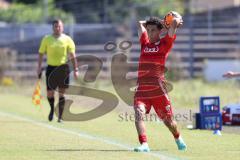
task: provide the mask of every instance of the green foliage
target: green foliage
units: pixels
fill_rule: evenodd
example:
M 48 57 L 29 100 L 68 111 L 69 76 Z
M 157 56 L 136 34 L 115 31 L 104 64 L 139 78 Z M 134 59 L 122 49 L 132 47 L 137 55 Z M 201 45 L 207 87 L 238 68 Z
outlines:
M 135 10 L 136 12 L 137 19 L 143 19 L 149 16 L 158 16 L 163 17 L 168 11 L 174 10 L 182 14 L 183 12 L 183 0 L 153 0 L 149 1 L 143 0 L 94 0 L 90 1 L 84 0 L 77 2 L 72 1 L 68 0 L 68 4 L 63 0 L 54 1 L 61 6 L 64 10 L 73 12 L 76 16 L 77 21 L 82 23 L 83 22 L 108 22 L 121 23 L 131 18 L 131 11 Z
M 137 20 L 138 19 L 144 19 L 150 16 L 156 16 L 163 17 L 168 11 L 174 10 L 182 14 L 183 14 L 184 10 L 184 0 L 153 0 L 149 1 L 143 0 L 130 0 L 126 1 L 116 0 L 94 0 L 90 1 L 84 0 L 78 2 L 69 0 L 67 4 L 65 0 L 47 0 L 48 4 L 48 20 L 52 20 L 54 18 L 61 18 L 65 23 L 69 23 L 74 22 L 74 18 L 72 14 L 74 14 L 75 14 L 78 22 L 83 23 L 104 23 L 108 22 L 118 23 L 122 23 L 130 18 L 131 18 L 131 11 L 135 10 Z M 44 6 L 44 1 L 38 0 L 13 0 L 13 5 L 7 10 L 0 10 L 0 20 L 8 22 L 21 23 L 31 22 L 36 23 L 40 23 L 44 21 L 44 15 L 47 13 L 43 10 Z M 62 9 L 56 9 L 55 5 L 60 7 Z M 70 14 L 66 12 L 72 12 Z
M 12 4 L 8 9 L 0 10 L 0 17 L 1 21 L 11 22 L 16 23 L 21 23 L 32 22 L 36 23 L 37 22 L 41 22 L 41 14 L 42 16 L 41 8 L 34 7 L 33 5 L 25 6 L 27 5 L 19 4 Z
M 167 13 L 172 10 L 174 10 L 182 14 L 183 14 L 184 10 L 184 5 L 182 0 L 167 0 L 169 1 L 163 0 L 151 0 L 153 1 L 137 0 L 121 1 L 114 0 L 111 2 L 113 2 L 110 6 L 108 10 L 109 18 L 110 16 L 111 21 L 116 22 L 120 21 L 129 17 L 130 15 L 130 11 L 134 9 L 136 13 L 137 19 L 141 19 L 145 18 L 149 16 L 157 16 L 162 17 Z
M 157 12 L 154 14 L 162 15 L 166 15 L 166 13 L 173 10 L 179 12 L 181 14 L 185 13 L 184 12 L 184 5 L 183 1 L 179 0 L 175 1 L 177 0 L 169 0 L 167 4 L 166 1 L 164 4 L 163 0 L 161 0 L 162 2 L 158 7 L 157 5 L 153 7 L 154 12 Z
M 43 16 L 45 11 L 43 9 L 43 5 L 39 3 L 40 4 L 32 4 L 26 5 L 22 3 L 12 3 L 8 9 L 0 9 L 0 21 L 4 21 L 10 23 L 15 23 L 19 24 L 26 23 L 41 23 L 44 21 L 44 17 Z M 48 17 L 47 21 L 50 21 L 54 19 L 54 18 L 58 18 L 62 19 L 65 23 L 72 23 L 74 22 L 74 18 L 72 14 L 64 12 L 64 11 L 55 8 L 52 2 L 54 1 L 49 1 L 48 8 Z
M 34 4 L 40 2 L 42 0 L 15 0 L 12 2 L 19 3 L 30 4 Z

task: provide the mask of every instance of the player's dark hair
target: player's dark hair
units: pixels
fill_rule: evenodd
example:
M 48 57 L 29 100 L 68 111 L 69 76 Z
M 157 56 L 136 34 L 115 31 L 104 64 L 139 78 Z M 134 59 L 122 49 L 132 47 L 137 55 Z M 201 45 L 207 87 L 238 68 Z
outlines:
M 52 26 L 54 26 L 54 24 L 61 23 L 63 23 L 61 19 L 56 19 L 52 21 Z
M 160 19 L 157 17 L 150 17 L 146 22 L 146 26 L 149 25 L 156 25 L 159 30 L 160 30 L 164 27 L 163 26 Z

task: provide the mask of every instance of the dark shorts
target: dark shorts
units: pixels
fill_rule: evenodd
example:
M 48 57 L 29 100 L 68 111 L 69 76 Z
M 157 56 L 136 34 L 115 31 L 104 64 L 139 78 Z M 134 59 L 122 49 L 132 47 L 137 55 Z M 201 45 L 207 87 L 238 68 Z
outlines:
M 57 66 L 52 66 L 48 65 L 46 71 L 46 80 L 47 90 L 55 90 L 57 88 L 68 88 L 69 84 L 69 74 L 70 72 L 69 67 L 66 63 L 65 65 Z

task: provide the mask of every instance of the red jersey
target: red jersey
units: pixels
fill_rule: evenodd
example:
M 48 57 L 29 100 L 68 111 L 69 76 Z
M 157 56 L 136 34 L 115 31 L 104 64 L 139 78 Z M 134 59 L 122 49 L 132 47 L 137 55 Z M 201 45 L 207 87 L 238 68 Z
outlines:
M 157 80 L 161 79 L 164 80 L 164 72 L 165 64 L 168 54 L 171 49 L 176 38 L 176 34 L 172 37 L 171 37 L 167 34 L 157 42 L 155 43 L 150 43 L 148 36 L 146 31 L 144 32 L 143 32 L 140 38 L 141 49 L 141 53 L 139 61 L 138 74 L 138 84 L 142 84 L 140 83 L 144 81 L 143 80 L 148 82 L 153 80 L 153 79 Z

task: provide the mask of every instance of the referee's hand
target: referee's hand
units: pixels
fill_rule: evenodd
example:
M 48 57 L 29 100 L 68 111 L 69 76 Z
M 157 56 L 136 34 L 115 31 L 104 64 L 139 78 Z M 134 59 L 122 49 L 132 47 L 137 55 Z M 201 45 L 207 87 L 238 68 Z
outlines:
M 43 69 L 39 68 L 38 67 L 37 74 L 38 79 L 41 79 L 42 74 L 42 70 Z
M 79 76 L 78 70 L 74 70 L 74 76 L 75 80 L 78 80 L 78 76 Z

